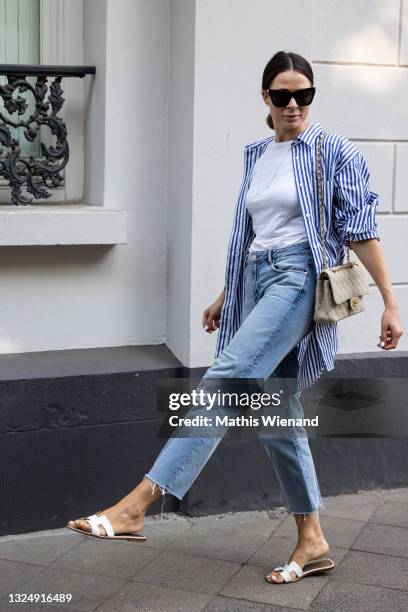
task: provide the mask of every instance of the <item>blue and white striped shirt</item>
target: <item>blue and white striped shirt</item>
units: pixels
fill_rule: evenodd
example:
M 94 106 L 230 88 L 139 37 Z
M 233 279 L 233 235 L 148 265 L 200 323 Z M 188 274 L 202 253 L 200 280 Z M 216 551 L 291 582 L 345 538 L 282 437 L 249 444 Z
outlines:
M 323 197 L 326 226 L 327 265 L 331 267 L 343 263 L 345 254 L 344 246 L 347 242 L 374 238 L 379 239 L 375 217 L 379 195 L 369 189 L 369 172 L 363 155 L 351 141 L 342 135 L 327 132 L 321 150 L 321 158 L 323 178 Z M 232 230 L 228 246 L 225 279 L 226 292 L 221 314 L 215 353 L 215 359 L 227 345 L 241 324 L 244 293 L 244 262 L 246 253 L 255 235 L 245 201 L 255 163 L 274 136 L 246 145 L 244 151 L 244 175 L 236 203 Z M 324 129 L 319 123 L 313 123 L 299 134 L 291 144 L 293 166 L 296 186 L 307 233 L 313 254 L 316 271 L 320 273 L 323 267 L 318 190 L 316 172 L 316 157 L 318 137 Z M 334 369 L 334 358 L 338 349 L 337 323 L 315 323 L 312 330 L 298 345 L 298 358 L 299 368 L 298 391 L 312 385 L 324 371 Z

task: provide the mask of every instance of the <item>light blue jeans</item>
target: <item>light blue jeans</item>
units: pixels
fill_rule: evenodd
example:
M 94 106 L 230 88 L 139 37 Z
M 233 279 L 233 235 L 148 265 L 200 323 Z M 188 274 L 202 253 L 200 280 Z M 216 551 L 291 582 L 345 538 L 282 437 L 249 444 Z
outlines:
M 313 322 L 316 276 L 312 253 L 308 241 L 280 249 L 248 252 L 245 261 L 245 282 L 242 324 L 228 344 L 206 372 L 200 383 L 199 388 L 210 378 L 246 378 L 266 380 L 271 377 L 286 378 L 296 382 L 298 372 L 297 353 L 297 344 L 311 329 Z M 305 429 L 298 425 L 283 437 L 270 436 L 263 430 L 259 436 L 275 471 L 290 513 L 306 514 L 325 507 L 322 501 L 314 465 Z M 198 476 L 220 442 L 228 427 L 217 427 L 217 435 L 197 437 L 173 435 L 168 439 L 150 470 L 145 476 L 151 481 L 153 494 L 155 486 L 159 487 L 163 496 L 168 492 L 181 500 Z M 296 384 L 291 384 L 289 393 L 283 396 L 287 417 L 302 418 L 304 414 L 296 389 Z

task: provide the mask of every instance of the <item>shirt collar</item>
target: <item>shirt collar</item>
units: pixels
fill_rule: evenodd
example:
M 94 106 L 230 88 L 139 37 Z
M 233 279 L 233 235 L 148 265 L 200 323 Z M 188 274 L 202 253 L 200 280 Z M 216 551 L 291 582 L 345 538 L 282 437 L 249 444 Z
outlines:
M 307 145 L 311 146 L 318 136 L 325 129 L 317 122 L 312 124 L 298 135 L 297 140 L 300 140 L 306 143 Z
M 310 146 L 311 146 L 318 136 L 325 129 L 317 122 L 312 124 L 307 128 L 301 132 L 295 140 L 295 142 L 301 141 Z M 274 136 L 264 139 L 260 140 L 246 146 L 246 149 L 250 149 L 261 146 L 268 143 L 274 139 Z

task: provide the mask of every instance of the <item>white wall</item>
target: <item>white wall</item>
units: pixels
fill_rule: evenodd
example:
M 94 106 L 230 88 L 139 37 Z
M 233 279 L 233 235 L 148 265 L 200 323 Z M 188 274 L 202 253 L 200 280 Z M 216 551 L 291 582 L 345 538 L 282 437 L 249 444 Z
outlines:
M 314 71 L 321 88 L 318 104 L 319 122 L 353 140 L 366 157 L 371 175 L 371 189 L 380 194 L 378 222 L 382 245 L 399 300 L 406 335 L 400 341 L 399 348 L 408 350 L 408 247 L 406 239 L 408 232 L 408 202 L 404 185 L 408 155 L 408 2 L 396 0 L 382 1 L 351 0 L 333 5 L 322 0 L 313 0 L 314 11 L 312 53 Z M 375 351 L 378 340 L 383 301 L 374 285 L 366 302 L 366 313 L 339 323 L 341 353 Z
M 193 268 L 191 239 L 192 235 L 193 195 L 193 163 L 196 159 L 194 145 L 193 121 L 195 100 L 194 89 L 195 2 L 188 0 L 172 0 L 171 5 L 169 72 L 169 117 L 168 179 L 167 228 L 167 332 L 166 343 L 183 364 L 188 365 L 190 361 L 190 351 L 192 347 L 190 321 Z
M 291 3 L 292 13 L 297 18 L 291 20 L 288 28 L 288 8 L 281 2 L 271 2 L 267 0 L 197 0 L 195 63 L 195 82 L 193 227 L 191 319 L 191 367 L 203 366 L 212 362 L 217 332 L 210 335 L 203 331 L 201 324 L 203 310 L 217 298 L 223 288 L 227 247 L 230 234 L 235 202 L 241 182 L 243 169 L 243 149 L 245 144 L 272 134 L 265 121 L 268 110 L 261 96 L 261 82 L 263 69 L 272 55 L 279 49 L 293 49 L 309 58 L 311 54 L 311 29 L 312 19 L 309 2 L 295 0 Z
M 84 172 L 84 202 L 102 205 L 104 200 L 105 178 L 106 133 L 104 127 L 106 123 L 106 62 L 107 50 L 106 46 L 107 36 L 107 0 L 84 0 L 84 53 L 83 64 L 97 67 L 95 77 L 85 78 L 85 94 L 86 116 L 84 135 L 84 149 L 85 153 Z
M 406 166 L 408 157 L 408 1 L 391 0 L 385 3 L 380 0 L 349 0 L 338 2 L 294 0 L 289 6 L 276 0 L 197 0 L 195 64 L 196 68 L 194 166 L 191 337 L 191 366 L 203 366 L 212 362 L 216 334 L 209 336 L 202 331 L 200 323 L 203 309 L 217 297 L 223 286 L 226 252 L 235 201 L 240 185 L 243 163 L 243 144 L 272 134 L 264 122 L 267 110 L 260 94 L 262 72 L 268 60 L 278 50 L 291 50 L 305 56 L 312 63 L 317 91 L 309 116 L 311 122 L 318 121 L 328 130 L 340 133 L 353 140 L 366 156 L 371 174 L 371 188 L 380 194 L 379 223 L 383 246 L 400 303 L 406 334 L 400 341 L 400 349 L 408 349 L 408 213 Z M 375 351 L 380 331 L 381 301 L 374 286 L 367 300 L 367 312 L 339 323 L 341 352 Z
M 85 0 L 84 21 L 85 53 L 79 63 L 76 45 L 65 55 L 67 63 L 95 64 L 97 71 L 94 82 L 90 87 L 92 77 L 87 77 L 85 131 L 86 173 L 85 203 L 128 211 L 128 243 L 118 246 L 4 247 L 0 248 L 0 283 L 3 291 L 0 306 L 0 353 L 142 344 L 159 344 L 165 341 L 166 321 L 166 245 L 165 208 L 167 193 L 169 34 L 169 0 Z
M 99 266 L 105 279 L 104 293 L 95 297 L 96 305 L 107 297 L 110 308 L 101 312 L 106 333 L 93 339 L 101 346 L 128 344 L 158 344 L 165 341 L 166 325 L 166 240 L 165 209 L 167 192 L 169 29 L 169 0 L 156 0 L 150 3 L 143 0 L 107 0 L 107 12 L 105 110 L 105 144 L 103 205 L 128 211 L 127 244 L 103 251 Z
M 202 311 L 218 296 L 224 285 L 225 260 L 233 213 L 243 169 L 243 148 L 246 143 L 272 134 L 265 122 L 267 111 L 260 94 L 262 70 L 276 50 L 294 50 L 312 61 L 318 91 L 309 115 L 311 122 L 319 121 L 326 129 L 344 134 L 358 145 L 366 156 L 371 173 L 371 188 L 380 194 L 379 224 L 383 245 L 401 305 L 407 331 L 399 346 L 408 349 L 408 254 L 406 237 L 408 228 L 407 180 L 408 144 L 408 0 L 346 0 L 334 3 L 323 0 L 292 0 L 291 5 L 272 0 L 85 0 L 83 64 L 96 64 L 97 72 L 93 83 L 88 76 L 85 85 L 85 203 L 128 212 L 128 244 L 111 247 L 3 247 L 0 251 L 0 280 L 3 297 L 0 308 L 0 353 L 58 349 L 166 343 L 186 367 L 211 365 L 217 336 L 206 334 L 201 327 Z M 375 287 L 367 300 L 367 312 L 340 324 L 341 352 L 376 350 L 381 304 Z M 66 55 L 78 61 L 77 47 Z

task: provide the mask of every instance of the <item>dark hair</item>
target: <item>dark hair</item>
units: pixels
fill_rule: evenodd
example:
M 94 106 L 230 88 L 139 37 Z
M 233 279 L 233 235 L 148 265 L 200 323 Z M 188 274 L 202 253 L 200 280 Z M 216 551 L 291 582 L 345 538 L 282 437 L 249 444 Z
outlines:
M 267 90 L 275 77 L 280 73 L 287 70 L 294 70 L 302 74 L 307 77 L 313 87 L 314 81 L 312 68 L 309 62 L 301 56 L 293 52 L 278 51 L 268 62 L 264 70 L 262 78 L 262 89 Z M 266 121 L 267 125 L 272 129 L 274 129 L 272 117 L 270 113 L 267 114 Z

